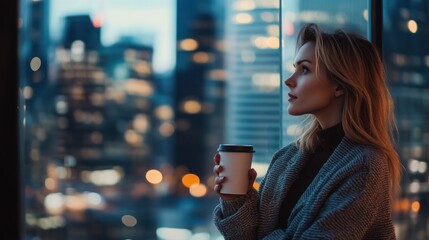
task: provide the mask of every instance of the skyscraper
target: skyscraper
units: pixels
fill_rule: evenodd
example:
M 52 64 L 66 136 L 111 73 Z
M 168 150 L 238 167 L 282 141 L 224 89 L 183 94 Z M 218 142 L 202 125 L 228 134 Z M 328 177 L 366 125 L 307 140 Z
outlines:
M 429 130 L 427 122 L 429 115 L 429 84 L 427 80 L 429 76 L 429 45 L 425 43 L 429 38 L 428 24 L 429 20 L 429 9 L 426 1 L 409 2 L 405 1 L 386 1 L 384 8 L 386 15 L 384 20 L 383 43 L 383 52 L 387 78 L 395 104 L 395 111 L 398 124 L 399 135 L 397 137 L 397 150 L 404 168 L 401 190 L 395 205 L 395 214 L 398 231 L 398 239 L 429 239 L 429 213 L 429 174 L 428 170 L 429 160 Z
M 76 15 L 66 16 L 65 19 L 64 31 L 62 44 L 63 44 L 65 49 L 70 49 L 73 42 L 77 40 L 82 40 L 85 44 L 85 50 L 98 50 L 101 45 L 101 28 L 98 26 L 94 26 L 93 22 L 89 15 Z
M 278 149 L 280 140 L 280 120 L 281 116 L 280 75 L 279 14 L 279 1 L 270 0 L 258 1 L 228 1 L 226 29 L 226 56 L 225 54 L 227 75 L 226 86 L 226 142 L 236 144 L 253 144 L 255 148 L 254 165 L 259 163 L 268 164 L 273 153 Z M 258 172 L 258 176 L 263 176 L 264 172 Z
M 223 79 L 219 79 L 221 65 L 223 60 L 221 51 L 218 46 L 221 36 L 218 22 L 219 15 L 223 14 L 223 5 L 216 1 L 180 0 L 177 3 L 177 41 L 178 45 L 174 89 L 176 130 L 175 135 L 175 165 L 185 165 L 190 171 L 202 177 L 211 173 L 211 159 L 222 136 L 220 130 L 208 137 L 206 136 L 215 128 L 222 128 L 223 120 L 223 98 L 222 93 L 218 94 L 222 89 Z M 213 118 L 220 119 L 215 125 Z
M 56 112 L 58 115 L 58 139 L 57 143 L 59 156 L 59 159 L 63 159 L 68 156 L 75 158 L 79 161 L 100 159 L 103 141 L 93 139 L 102 139 L 101 133 L 104 127 L 105 113 L 105 109 L 104 104 L 93 101 L 94 96 L 104 95 L 105 91 L 105 84 L 102 74 L 96 74 L 102 72 L 98 57 L 98 52 L 100 49 L 100 28 L 94 27 L 89 15 L 66 16 L 62 46 L 57 51 L 57 56 L 59 59 L 58 72 L 56 81 L 57 95 L 55 101 Z

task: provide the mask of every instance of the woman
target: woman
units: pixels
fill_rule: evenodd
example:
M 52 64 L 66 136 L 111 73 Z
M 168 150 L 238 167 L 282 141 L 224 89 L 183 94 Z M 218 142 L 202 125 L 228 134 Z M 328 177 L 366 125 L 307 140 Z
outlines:
M 226 195 L 219 192 L 226 177 L 218 177 L 222 169 L 219 153 L 214 156 L 215 165 L 213 170 L 216 175 L 214 190 L 220 195 L 220 203 L 215 207 L 214 214 L 215 224 L 226 239 L 395 239 L 391 207 L 393 198 L 398 189 L 401 171 L 400 161 L 395 151 L 392 133 L 395 126 L 392 99 L 385 82 L 383 65 L 376 49 L 367 39 L 356 34 L 339 31 L 332 33 L 323 32 L 316 24 L 308 24 L 301 29 L 297 41 L 297 53 L 294 66 L 296 70 L 285 82 L 289 90 L 289 102 L 288 113 L 292 115 L 308 115 L 308 126 L 296 141 L 286 146 L 275 153 L 258 191 L 251 187 L 256 177 L 254 168 L 249 171 L 249 191 L 245 196 Z

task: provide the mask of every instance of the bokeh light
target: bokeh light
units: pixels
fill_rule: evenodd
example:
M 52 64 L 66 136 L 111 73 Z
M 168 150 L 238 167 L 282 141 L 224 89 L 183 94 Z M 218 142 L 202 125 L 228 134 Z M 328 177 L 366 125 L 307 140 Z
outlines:
M 182 181 L 183 185 L 189 188 L 193 185 L 195 184 L 199 184 L 200 182 L 200 178 L 196 175 L 191 173 L 187 173 L 189 174 L 185 174 L 182 178 Z
M 145 176 L 148 182 L 152 184 L 158 184 L 162 182 L 163 177 L 162 173 L 158 170 L 154 169 L 148 170 Z

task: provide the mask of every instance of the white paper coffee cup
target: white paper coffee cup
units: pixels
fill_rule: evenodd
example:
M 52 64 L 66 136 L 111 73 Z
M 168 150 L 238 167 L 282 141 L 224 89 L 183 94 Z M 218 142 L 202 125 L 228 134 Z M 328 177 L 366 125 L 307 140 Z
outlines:
M 225 176 L 226 179 L 222 186 L 220 193 L 225 194 L 231 194 L 242 195 L 246 194 L 248 190 L 249 180 L 248 172 L 251 167 L 253 156 L 254 151 L 252 145 L 226 144 L 220 144 L 218 150 L 220 157 L 220 165 L 224 168 L 219 174 L 219 176 Z

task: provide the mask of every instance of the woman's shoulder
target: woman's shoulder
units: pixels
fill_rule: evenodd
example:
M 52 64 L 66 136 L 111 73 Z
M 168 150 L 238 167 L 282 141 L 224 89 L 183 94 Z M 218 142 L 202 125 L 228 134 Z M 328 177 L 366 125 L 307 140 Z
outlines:
M 387 170 L 387 165 L 386 156 L 382 152 L 382 151 L 372 146 L 366 144 L 358 143 L 354 142 L 347 138 L 344 138 L 337 148 L 333 155 L 334 158 L 337 158 L 337 161 L 342 162 L 346 166 L 355 168 L 360 167 L 366 168 L 369 170 L 374 171 Z

